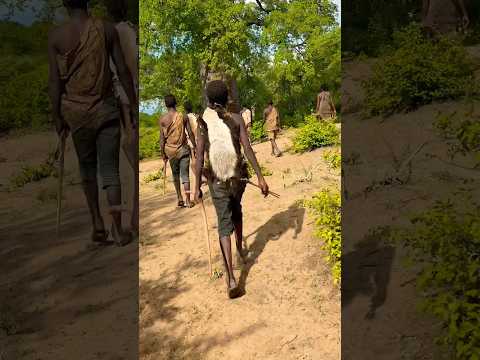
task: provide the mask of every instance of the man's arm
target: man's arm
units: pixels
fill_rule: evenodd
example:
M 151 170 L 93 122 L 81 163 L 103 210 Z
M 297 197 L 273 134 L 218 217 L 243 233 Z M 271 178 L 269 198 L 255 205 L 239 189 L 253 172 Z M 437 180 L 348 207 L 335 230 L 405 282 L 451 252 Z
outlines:
M 165 152 L 165 139 L 161 122 L 161 120 L 159 120 L 159 136 L 160 152 L 162 157 L 166 162 L 167 158 Z
M 119 79 L 129 99 L 130 105 L 132 110 L 134 110 L 135 114 L 138 107 L 135 89 L 134 88 L 132 75 L 129 70 L 126 64 L 125 59 L 121 47 L 119 38 L 118 33 L 114 26 L 110 23 L 106 23 L 105 27 L 107 31 L 106 31 L 110 39 L 111 49 L 111 56 L 116 68 Z M 136 122 L 136 115 L 135 117 L 134 117 Z
M 254 153 L 249 141 L 245 126 L 244 127 L 243 121 L 239 121 L 240 129 L 240 141 L 244 150 L 244 152 L 253 169 L 256 174 L 258 180 L 258 184 L 260 187 L 262 192 L 266 197 L 268 194 L 268 186 L 264 179 L 263 174 L 262 176 L 261 170 L 256 157 L 255 153 Z
M 187 115 L 185 115 L 184 114 L 183 119 L 187 133 L 189 137 L 192 142 L 192 144 L 196 144 L 195 136 L 191 128 L 189 119 Z M 196 149 L 194 149 L 194 152 L 196 152 Z
M 63 85 L 60 77 L 57 60 L 57 51 L 55 45 L 55 30 L 50 32 L 48 40 L 48 48 L 49 70 L 49 80 L 48 84 L 49 88 L 49 95 L 52 106 L 52 116 L 55 122 L 56 130 L 59 135 L 67 128 L 66 124 L 63 119 L 61 115 L 61 96 Z
M 205 124 L 203 124 L 203 119 L 199 118 L 197 126 L 196 151 L 195 175 L 196 181 L 195 196 L 195 200 L 198 201 L 203 197 L 201 189 L 202 174 L 203 170 L 204 161 L 204 157 L 206 138 L 206 133 Z
M 330 102 L 330 106 L 331 110 L 334 114 L 336 114 L 336 110 L 335 105 L 333 101 L 331 94 L 329 97 Z

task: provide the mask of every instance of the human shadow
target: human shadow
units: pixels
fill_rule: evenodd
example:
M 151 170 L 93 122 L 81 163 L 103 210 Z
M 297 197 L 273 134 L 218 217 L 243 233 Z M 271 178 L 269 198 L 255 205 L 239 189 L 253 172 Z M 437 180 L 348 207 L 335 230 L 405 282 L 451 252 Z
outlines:
M 395 253 L 395 248 L 389 245 L 385 245 L 383 241 L 386 234 L 384 231 L 370 233 L 362 240 L 355 245 L 354 251 L 342 255 L 342 308 L 347 307 L 357 295 L 361 295 L 370 296 L 370 307 L 364 318 L 370 319 L 374 318 L 377 309 L 384 304 L 388 294 L 387 290 L 390 280 L 393 260 Z
M 255 239 L 248 249 L 249 252 L 246 261 L 242 268 L 239 280 L 239 286 L 242 290 L 242 294 L 246 294 L 246 282 L 249 274 L 252 268 L 264 250 L 268 242 L 277 240 L 290 229 L 294 229 L 294 233 L 292 239 L 296 239 L 298 235 L 302 231 L 305 214 L 305 209 L 295 201 L 288 209 L 274 215 L 270 219 L 251 234 L 249 236 L 255 235 L 256 233 Z

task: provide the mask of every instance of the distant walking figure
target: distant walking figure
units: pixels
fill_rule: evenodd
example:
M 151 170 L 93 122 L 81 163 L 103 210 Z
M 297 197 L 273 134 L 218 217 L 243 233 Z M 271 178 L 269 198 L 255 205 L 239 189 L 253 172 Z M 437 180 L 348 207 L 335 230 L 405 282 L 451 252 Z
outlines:
M 270 101 L 267 107 L 264 111 L 263 116 L 265 124 L 265 129 L 268 135 L 268 137 L 271 143 L 271 155 L 278 157 L 282 155 L 282 154 L 276 142 L 277 135 L 280 129 L 280 117 L 277 108 L 273 105 L 273 101 Z
M 319 120 L 328 119 L 336 116 L 336 110 L 330 92 L 321 87 L 320 92 L 317 97 L 316 113 Z

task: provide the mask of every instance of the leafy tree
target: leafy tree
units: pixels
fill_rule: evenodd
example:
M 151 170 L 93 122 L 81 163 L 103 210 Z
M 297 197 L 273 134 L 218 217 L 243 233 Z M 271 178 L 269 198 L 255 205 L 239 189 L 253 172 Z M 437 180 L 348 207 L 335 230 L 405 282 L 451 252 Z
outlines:
M 261 110 L 268 100 L 273 99 L 284 116 L 290 116 L 313 109 L 316 94 L 323 83 L 335 91 L 339 88 L 340 74 L 340 31 L 335 19 L 335 6 L 330 0 L 259 1 L 255 3 L 229 0 L 168 0 L 160 2 L 153 0 L 145 0 L 140 3 L 141 63 L 140 73 L 141 97 L 144 101 L 159 99 L 168 92 L 172 92 L 182 101 L 188 99 L 196 106 L 205 105 L 204 86 L 209 79 L 220 78 L 226 80 L 230 87 L 233 100 L 249 106 L 257 106 L 256 114 L 261 116 Z

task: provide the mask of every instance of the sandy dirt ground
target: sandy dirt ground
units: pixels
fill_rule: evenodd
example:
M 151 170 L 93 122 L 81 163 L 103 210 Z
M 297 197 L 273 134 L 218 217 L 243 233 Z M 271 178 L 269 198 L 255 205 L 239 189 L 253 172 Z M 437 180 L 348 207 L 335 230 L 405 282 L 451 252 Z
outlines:
M 441 333 L 438 321 L 419 311 L 417 306 L 420 298 L 415 288 L 416 268 L 406 268 L 403 261 L 406 252 L 400 247 L 391 247 L 382 242 L 383 238 L 368 232 L 379 226 L 408 226 L 409 222 L 404 220 L 417 213 L 424 211 L 436 201 L 448 198 L 456 202 L 457 196 L 455 192 L 461 187 L 476 190 L 473 195 L 480 198 L 478 191 L 480 183 L 478 172 L 461 168 L 474 166 L 473 159 L 460 157 L 451 162 L 447 153 L 448 148 L 435 129 L 434 124 L 438 114 L 447 114 L 453 111 L 480 113 L 480 103 L 455 102 L 427 105 L 409 113 L 397 114 L 385 119 L 376 118 L 364 119 L 361 115 L 363 94 L 359 82 L 369 76 L 371 63 L 353 61 L 342 64 L 344 70 L 343 89 L 345 109 L 342 120 L 342 151 L 345 188 L 349 195 L 343 202 L 342 234 L 343 238 L 342 321 L 342 359 L 435 359 L 449 358 L 448 354 L 434 344 L 433 338 Z M 403 183 L 387 180 L 397 172 L 395 167 L 408 161 L 412 167 L 409 179 L 402 170 Z
M 162 195 L 162 181 L 141 184 L 140 197 L 141 219 L 140 268 L 140 350 L 142 359 L 301 359 L 340 360 L 340 299 L 339 288 L 333 285 L 329 268 L 324 259 L 325 254 L 320 249 L 320 241 L 312 236 L 312 219 L 296 201 L 310 198 L 313 193 L 325 188 L 338 186 L 339 174 L 328 169 L 321 155 L 323 149 L 300 155 L 285 154 L 282 158 L 271 158 L 269 143 L 262 143 L 253 147 L 261 164 L 274 173 L 266 178 L 271 190 L 281 194 L 280 200 L 270 197 L 264 199 L 257 188 L 247 187 L 243 202 L 246 244 L 250 252 L 246 266 L 237 264 L 235 274 L 245 288 L 245 295 L 235 300 L 227 300 L 224 278 L 210 278 L 208 272 L 208 253 L 203 231 L 201 210 L 199 206 L 189 209 L 176 210 L 176 196 L 168 171 L 167 195 Z M 223 269 L 219 248 L 214 209 L 207 192 L 205 202 L 209 226 L 209 233 L 213 243 L 214 269 L 220 273 Z M 140 182 L 147 175 L 162 168 L 162 160 L 141 162 Z M 280 137 L 279 146 L 284 149 L 290 146 L 290 131 Z
M 19 189 L 11 189 L 11 180 L 20 173 L 21 166 L 37 166 L 45 161 L 49 152 L 54 151 L 56 146 L 56 137 L 52 132 L 39 133 L 0 138 L 0 236 L 2 247 L 0 251 L 0 354 L 1 360 L 32 359 L 36 360 L 95 359 L 119 360 L 135 358 L 138 351 L 137 325 L 138 321 L 138 247 L 135 243 L 122 248 L 110 246 L 91 251 L 85 248 L 90 240 L 91 228 L 89 215 L 80 185 L 77 162 L 72 143 L 68 140 L 65 164 L 64 209 L 60 240 L 55 237 L 57 179 L 52 177 L 41 181 L 30 183 Z M 121 163 L 121 176 L 125 191 L 125 206 L 131 209 L 131 171 L 122 154 Z M 106 200 L 102 193 L 102 211 L 106 211 Z M 109 228 L 109 218 L 105 215 L 106 227 Z

